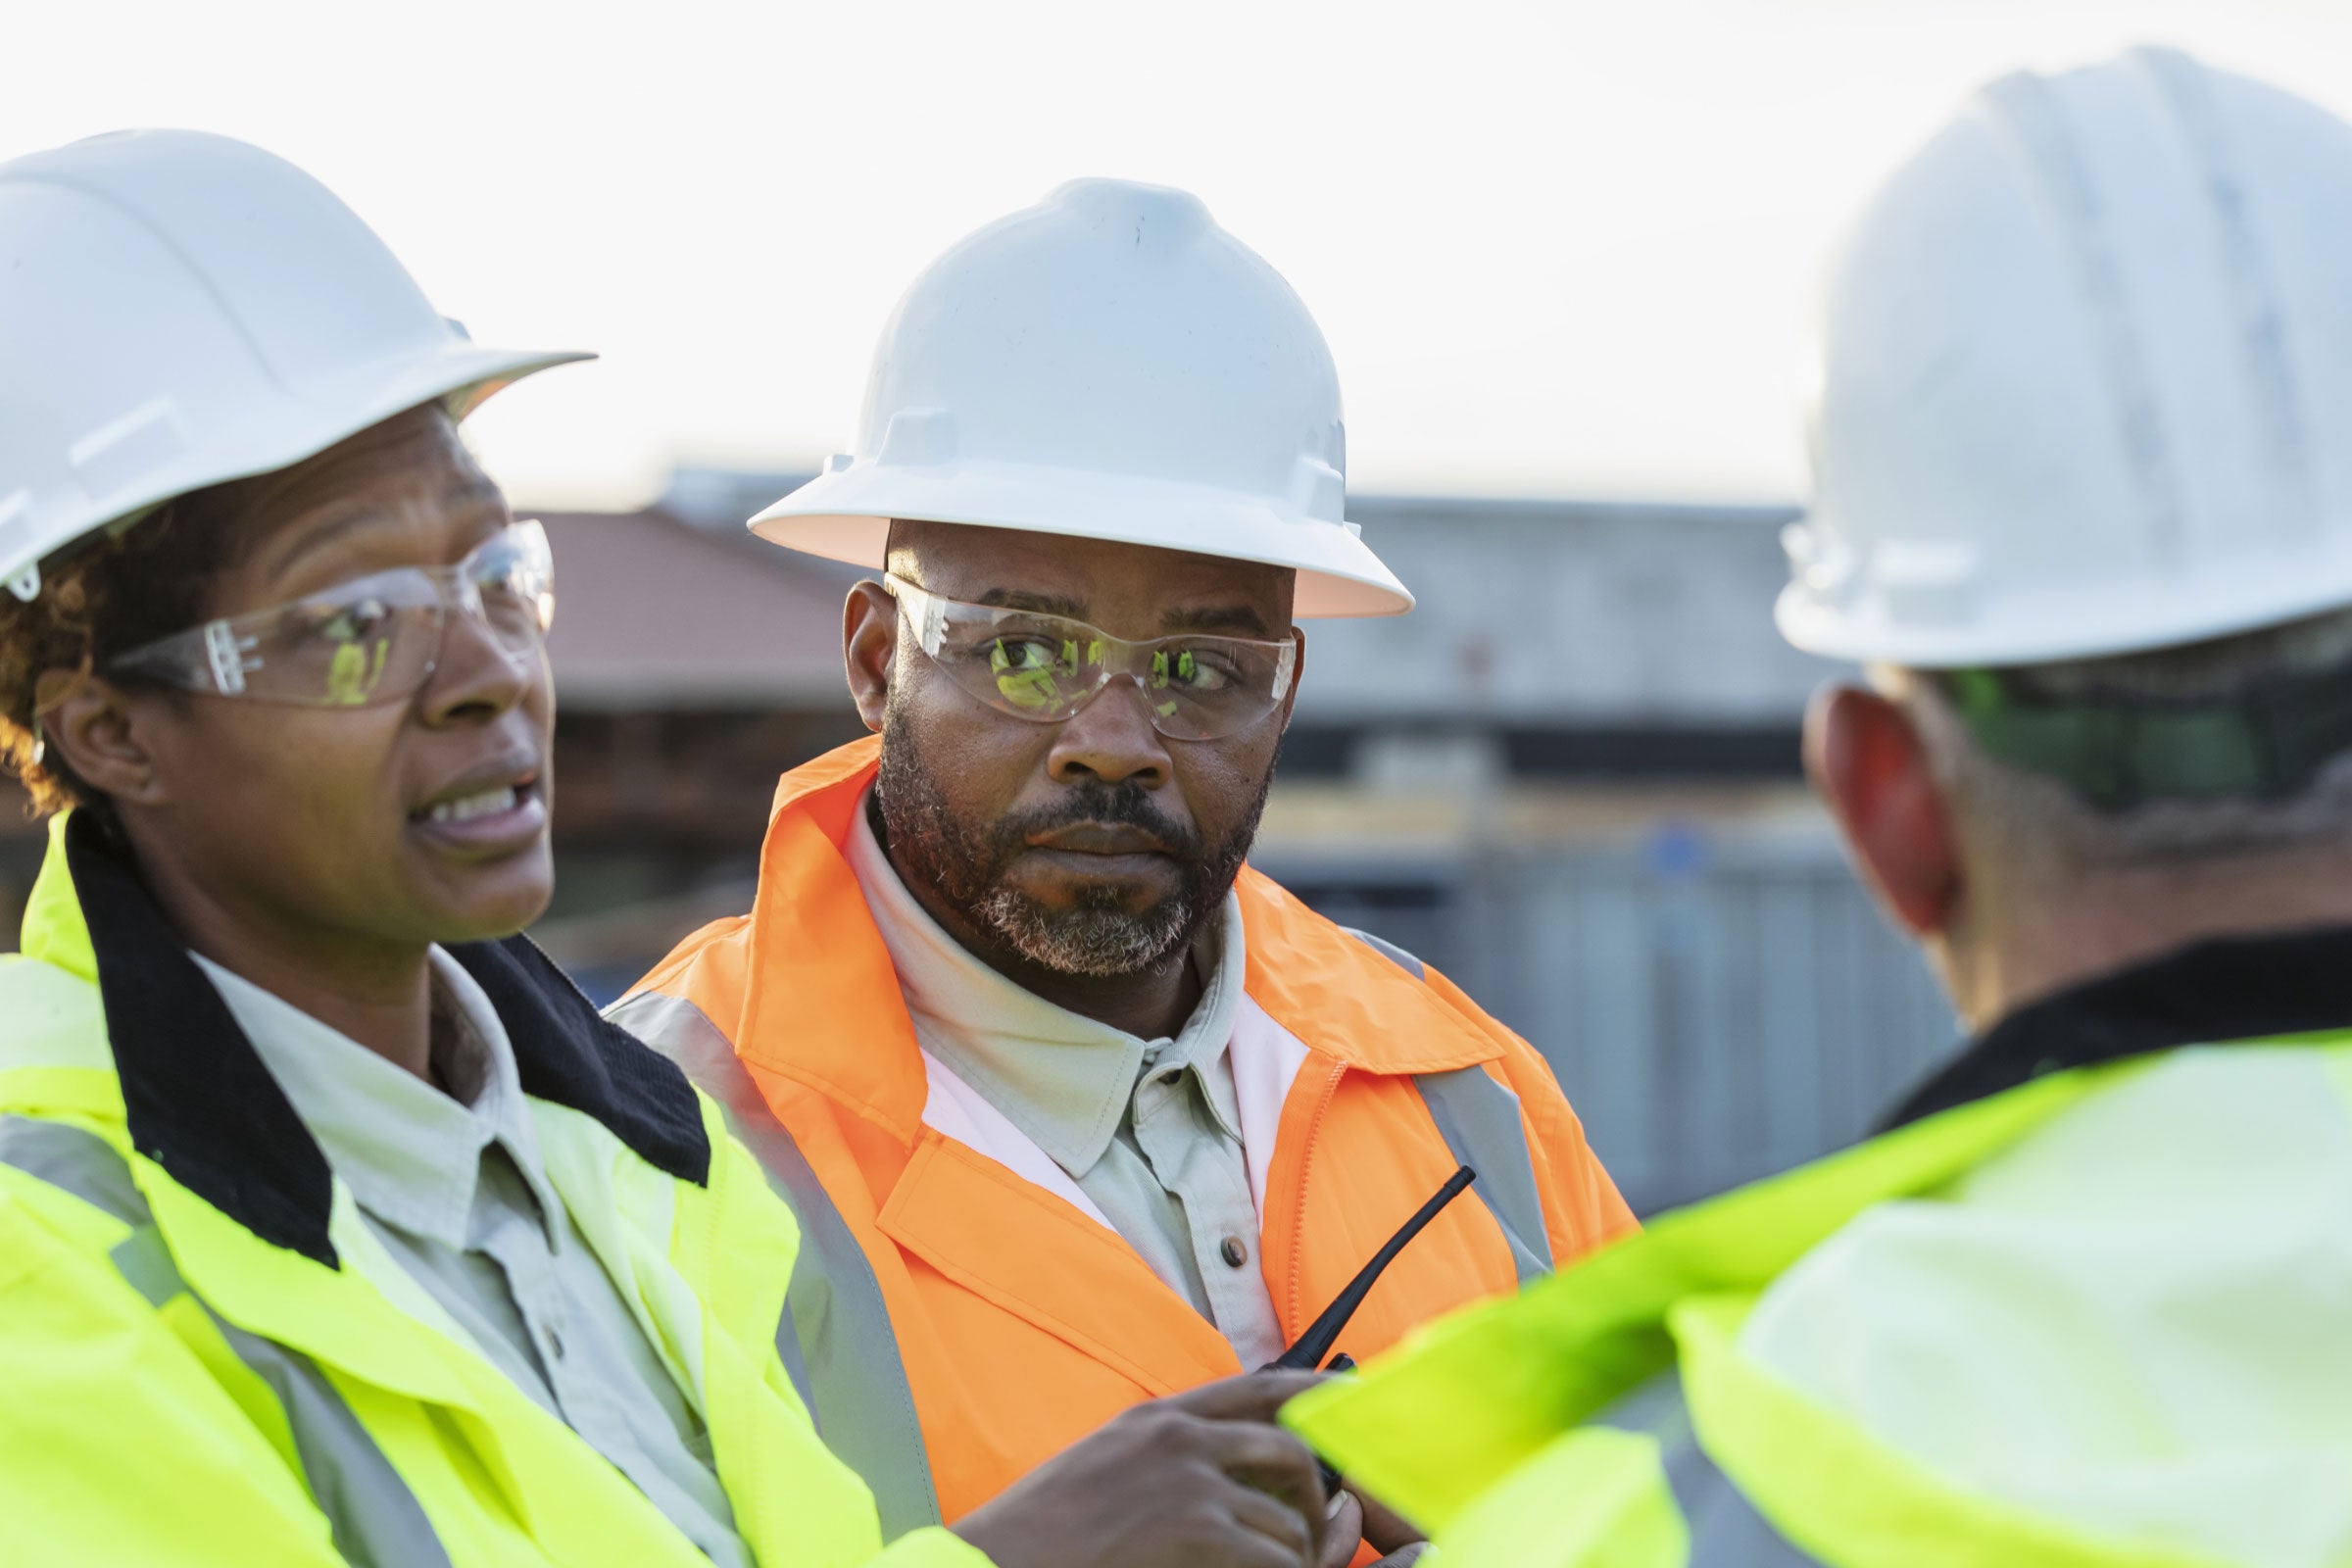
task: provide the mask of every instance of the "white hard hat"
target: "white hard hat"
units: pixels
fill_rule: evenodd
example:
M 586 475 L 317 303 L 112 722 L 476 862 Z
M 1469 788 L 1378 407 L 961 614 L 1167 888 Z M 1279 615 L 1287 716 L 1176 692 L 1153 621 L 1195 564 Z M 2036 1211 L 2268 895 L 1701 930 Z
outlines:
M 1901 170 L 1865 210 L 1831 276 L 1813 434 L 1816 504 L 1788 536 L 1794 575 L 1777 610 L 1790 642 L 1820 655 L 1935 668 L 2116 656 L 2247 630 L 2352 605 L 2352 127 L 2300 99 L 2168 51 L 2140 50 L 2095 68 L 2048 78 L 2021 74 L 1992 84 Z
M 23 599 L 37 594 L 39 561 L 92 531 L 197 488 L 290 466 L 409 408 L 440 399 L 455 418 L 519 376 L 591 355 L 480 349 L 438 314 L 375 233 L 318 182 L 274 155 L 230 139 L 192 131 L 151 130 L 109 134 L 0 164 L 0 577 Z
M 1200 202 L 1180 190 L 1088 178 L 969 235 L 919 275 L 887 323 L 873 361 L 855 452 L 831 458 L 824 472 L 752 519 L 754 531 L 781 545 L 869 567 L 882 566 L 890 518 L 918 518 L 1118 541 L 1296 567 L 1298 616 L 1377 616 L 1410 610 L 1413 599 L 1344 519 L 1345 443 L 1338 379 L 1328 348 L 1302 302 L 1272 267 L 1216 224 Z

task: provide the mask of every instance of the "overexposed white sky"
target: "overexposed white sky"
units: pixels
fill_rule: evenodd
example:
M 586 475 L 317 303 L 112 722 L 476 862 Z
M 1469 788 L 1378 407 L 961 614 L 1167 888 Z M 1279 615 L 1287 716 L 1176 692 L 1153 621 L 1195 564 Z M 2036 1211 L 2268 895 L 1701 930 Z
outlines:
M 1298 286 L 1334 345 L 1346 397 L 1354 490 L 1787 499 L 1803 485 L 1794 395 L 1813 276 L 1845 213 L 1980 81 L 2014 67 L 2062 68 L 2141 40 L 2177 43 L 2352 114 L 2352 0 L 1449 0 L 1407 6 L 1200 0 L 1154 6 L 1022 0 L 734 4 L 419 0 L 365 7 L 309 0 L 10 0 L 0 8 L 0 158 L 125 124 L 183 124 L 241 136 L 292 158 L 334 187 L 394 245 L 438 304 L 488 343 L 600 349 L 602 364 L 557 372 L 503 395 L 472 425 L 492 468 L 524 505 L 631 505 L 653 495 L 673 461 L 807 466 L 847 442 L 873 338 L 905 284 L 956 237 L 1081 173 L 1185 185 Z

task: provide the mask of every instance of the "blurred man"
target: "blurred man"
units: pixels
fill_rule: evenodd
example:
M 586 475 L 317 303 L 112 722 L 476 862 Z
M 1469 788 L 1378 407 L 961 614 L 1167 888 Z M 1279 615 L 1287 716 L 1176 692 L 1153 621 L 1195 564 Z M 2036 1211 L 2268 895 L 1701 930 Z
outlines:
M 810 1399 L 828 1440 L 877 1487 L 890 1530 L 964 1514 L 1124 1407 L 1280 1357 L 1391 1235 L 1463 1163 L 1480 1178 L 1385 1274 L 1337 1348 L 1367 1354 L 1447 1308 L 1513 1288 L 1633 1225 L 1540 1056 L 1411 956 L 1322 919 L 1245 865 L 1305 660 L 1298 617 L 1401 613 L 1412 600 L 1342 517 L 1344 448 L 1337 375 L 1318 329 L 1288 284 L 1180 191 L 1084 180 L 965 239 L 915 281 L 883 335 L 856 452 L 754 521 L 770 540 L 884 571 L 850 594 L 844 625 L 848 678 L 872 740 L 818 760 L 781 781 L 752 913 L 695 935 L 615 1010 L 730 1105 L 810 1234 L 792 1306 Z
M 1798 646 L 1869 664 L 1873 686 L 1826 692 L 1807 718 L 1810 772 L 1884 907 L 1924 946 L 1975 1038 L 1863 1147 L 1658 1222 L 1646 1236 L 1293 1413 L 1296 1425 L 1454 1547 L 1447 1563 L 2323 1564 L 2352 1552 L 2352 128 L 2284 94 L 2158 51 L 2071 74 L 1997 82 L 1910 162 L 1869 208 L 1835 277 L 1816 434 L 1818 505 L 1790 541 L 1795 572 L 1780 619 Z

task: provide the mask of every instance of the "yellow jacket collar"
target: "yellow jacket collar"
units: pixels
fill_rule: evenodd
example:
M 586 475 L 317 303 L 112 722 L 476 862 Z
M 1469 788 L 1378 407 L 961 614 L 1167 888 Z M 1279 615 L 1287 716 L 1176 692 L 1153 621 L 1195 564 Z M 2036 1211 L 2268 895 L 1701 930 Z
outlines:
M 50 850 L 27 907 L 24 954 L 96 983 L 131 1144 L 183 1187 L 266 1241 L 331 1267 L 338 1261 L 329 1234 L 334 1179 L 322 1152 L 125 856 L 106 842 L 94 821 L 71 814 L 52 827 Z M 455 946 L 448 950 L 484 990 L 508 1029 L 525 1094 L 590 1114 L 651 1165 L 697 1185 L 706 1181 L 712 1152 L 695 1092 L 677 1067 L 602 1018 L 553 963 L 523 937 Z

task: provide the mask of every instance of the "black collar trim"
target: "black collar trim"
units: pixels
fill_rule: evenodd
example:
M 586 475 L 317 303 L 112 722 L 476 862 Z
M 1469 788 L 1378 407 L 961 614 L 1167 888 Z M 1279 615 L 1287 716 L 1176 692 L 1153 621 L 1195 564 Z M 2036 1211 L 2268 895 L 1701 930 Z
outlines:
M 2352 925 L 2200 943 L 2026 1006 L 2002 1019 L 1905 1100 L 1880 1128 L 1885 1131 L 2009 1090 L 2055 1071 L 2115 1061 L 2169 1049 L 2352 1028 Z
M 95 954 L 102 1004 L 133 1146 L 176 1180 L 263 1239 L 328 1266 L 339 1266 L 329 1236 L 332 1173 L 322 1152 L 134 869 L 82 812 L 68 822 L 67 863 Z M 695 1092 L 679 1068 L 596 1012 L 577 988 L 525 937 L 455 946 L 447 950 L 482 987 L 509 1032 L 524 1093 L 589 1114 L 650 1163 L 678 1179 L 707 1184 L 711 1153 Z

